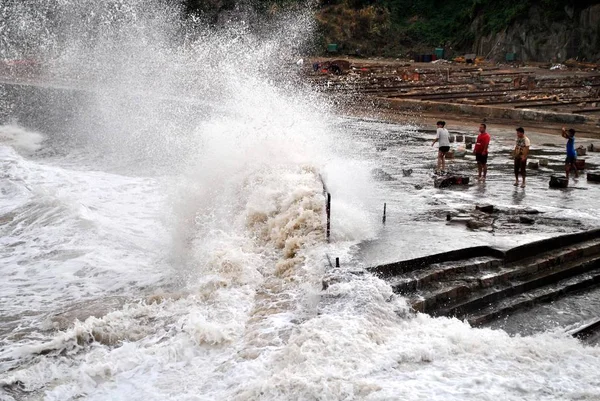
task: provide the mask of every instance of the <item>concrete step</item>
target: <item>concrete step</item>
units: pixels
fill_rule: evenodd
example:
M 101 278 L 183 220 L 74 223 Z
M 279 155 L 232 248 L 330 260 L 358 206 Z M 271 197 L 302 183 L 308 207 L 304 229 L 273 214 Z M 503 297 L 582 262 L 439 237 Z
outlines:
M 600 240 L 594 240 L 575 246 L 549 251 L 541 255 L 501 267 L 499 259 L 489 259 L 483 263 L 473 263 L 465 265 L 465 269 L 461 269 L 459 264 L 454 263 L 443 269 L 433 268 L 410 278 L 402 277 L 392 284 L 394 291 L 408 295 L 412 291 L 414 295 L 411 302 L 414 309 L 421 312 L 440 314 L 439 310 L 444 309 L 441 314 L 447 314 L 446 310 L 453 305 L 457 304 L 466 298 L 475 297 L 478 291 L 491 297 L 499 291 L 493 290 L 485 290 L 494 287 L 505 287 L 504 292 L 521 291 L 517 284 L 529 281 L 531 286 L 539 280 L 550 280 L 570 274 L 579 274 L 577 266 L 595 255 L 600 254 Z
M 434 315 L 445 316 L 455 316 L 461 318 L 469 314 L 475 313 L 508 298 L 516 297 L 527 292 L 546 286 L 550 286 L 563 280 L 569 279 L 575 276 L 586 274 L 596 269 L 600 268 L 600 255 L 594 255 L 562 265 L 557 269 L 530 277 L 525 281 L 519 281 L 509 282 L 503 285 L 486 289 L 477 293 L 471 292 L 471 296 L 461 302 L 434 311 Z
M 593 240 L 582 244 L 549 251 L 543 254 L 506 265 L 498 274 L 493 273 L 480 277 L 480 283 L 482 288 L 490 287 L 518 280 L 522 281 L 536 276 L 543 275 L 568 268 L 570 262 L 580 260 L 584 261 L 585 258 L 600 254 L 600 240 Z
M 503 300 L 503 301 L 480 310 L 478 312 L 464 316 L 471 325 L 478 326 L 510 314 L 520 309 L 531 307 L 540 303 L 552 301 L 569 293 L 600 285 L 600 267 L 599 267 L 584 274 L 564 279 L 552 284 L 540 287 Z M 600 262 L 595 265 L 600 266 Z
M 450 281 L 458 276 L 467 274 L 472 275 L 482 271 L 490 271 L 495 268 L 499 268 L 502 263 L 501 259 L 490 257 L 481 257 L 455 262 L 449 262 L 432 264 L 425 269 L 408 273 L 390 280 L 390 284 L 396 293 L 405 294 L 419 290 L 436 283 Z

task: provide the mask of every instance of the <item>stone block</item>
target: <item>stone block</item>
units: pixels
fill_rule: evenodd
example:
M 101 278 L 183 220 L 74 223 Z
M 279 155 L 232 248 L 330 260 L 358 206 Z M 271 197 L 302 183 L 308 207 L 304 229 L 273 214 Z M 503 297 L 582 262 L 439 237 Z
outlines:
M 544 167 L 548 166 L 549 162 L 550 161 L 546 158 L 541 158 L 537 161 L 539 161 L 539 165 Z
M 583 159 L 579 159 L 575 161 L 575 165 L 578 171 L 579 170 L 584 170 L 585 168 L 585 160 Z
M 550 188 L 567 188 L 568 184 L 568 179 L 567 181 L 566 177 L 551 176 L 550 178 L 549 185 Z
M 476 139 L 475 137 L 471 136 L 465 136 L 464 140 L 466 144 L 471 144 L 475 143 Z
M 529 169 L 533 169 L 535 170 L 539 169 L 539 162 L 537 161 L 529 161 L 527 165 L 527 166 Z
M 455 138 L 456 142 L 463 142 L 464 138 L 464 136 L 462 135 L 456 135 Z
M 581 146 L 576 149 L 576 151 L 578 156 L 585 156 L 587 152 L 586 148 L 585 148 L 582 146 Z
M 466 143 L 465 147 L 467 148 L 465 149 L 471 150 L 473 148 L 473 144 L 472 142 L 470 143 Z
M 593 182 L 600 182 L 600 173 L 587 173 L 587 180 Z
M 493 213 L 495 210 L 493 205 L 480 205 L 482 206 L 477 205 L 475 209 L 486 213 Z

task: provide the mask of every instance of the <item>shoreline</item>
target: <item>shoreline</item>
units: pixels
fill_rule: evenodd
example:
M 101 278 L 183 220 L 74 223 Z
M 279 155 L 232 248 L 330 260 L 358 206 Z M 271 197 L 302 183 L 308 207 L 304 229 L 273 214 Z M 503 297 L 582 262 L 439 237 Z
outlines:
M 514 140 L 516 136 L 516 127 L 523 127 L 527 136 L 531 139 L 533 143 L 561 146 L 566 145 L 566 141 L 561 135 L 562 126 L 569 128 L 573 127 L 576 131 L 576 144 L 586 146 L 592 144 L 600 146 L 600 129 L 596 132 L 585 131 L 581 133 L 579 125 L 575 124 L 571 126 L 552 122 L 519 121 L 510 119 L 495 119 L 461 115 L 454 113 L 412 112 L 392 110 L 375 106 L 368 107 L 354 106 L 339 109 L 340 114 L 352 117 L 371 119 L 398 124 L 409 124 L 417 126 L 419 129 L 435 131 L 437 121 L 442 120 L 446 121 L 446 128 L 451 132 L 477 136 L 479 123 L 485 123 L 488 127 L 488 131 L 491 135 L 504 140 Z

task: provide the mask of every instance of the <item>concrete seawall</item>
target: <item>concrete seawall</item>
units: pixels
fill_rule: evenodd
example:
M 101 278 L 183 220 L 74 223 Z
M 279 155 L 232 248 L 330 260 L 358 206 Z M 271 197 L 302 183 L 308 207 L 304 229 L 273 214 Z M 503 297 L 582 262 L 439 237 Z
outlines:
M 441 113 L 448 113 L 460 115 L 466 115 L 487 118 L 530 121 L 539 121 L 570 124 L 582 124 L 590 122 L 590 117 L 584 115 L 568 113 L 562 113 L 520 108 L 518 109 L 480 105 L 476 105 L 409 99 L 399 99 L 377 98 L 374 102 L 380 107 L 394 110 L 411 111 L 421 111 Z

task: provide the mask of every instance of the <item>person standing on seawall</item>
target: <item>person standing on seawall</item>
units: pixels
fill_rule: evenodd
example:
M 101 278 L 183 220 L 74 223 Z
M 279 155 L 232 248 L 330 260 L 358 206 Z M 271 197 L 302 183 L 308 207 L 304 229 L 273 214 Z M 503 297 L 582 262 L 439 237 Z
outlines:
M 437 171 L 445 172 L 445 158 L 446 154 L 450 149 L 449 131 L 445 128 L 445 121 L 437 121 L 437 133 L 436 138 L 433 142 L 431 146 L 434 146 L 437 141 L 439 144 L 437 162 Z
M 514 151 L 514 165 L 515 181 L 514 186 L 519 186 L 519 172 L 522 176 L 522 182 L 521 187 L 524 188 L 525 187 L 527 158 L 528 156 L 530 146 L 530 142 L 529 138 L 525 136 L 523 127 L 516 128 L 517 138 L 516 143 Z
M 482 123 L 479 128 L 479 133 L 476 144 L 474 148 L 474 153 L 476 157 L 477 164 L 478 170 L 478 180 L 482 181 L 486 181 L 487 171 L 488 148 L 491 137 L 486 131 L 487 127 L 486 124 Z
M 575 178 L 578 178 L 578 174 L 576 165 L 577 153 L 575 149 L 575 138 L 574 140 L 575 133 L 575 129 L 569 129 L 568 132 L 564 126 L 562 129 L 562 136 L 567 139 L 566 152 L 565 166 L 565 170 L 567 181 L 569 178 L 570 169 L 574 169 Z

